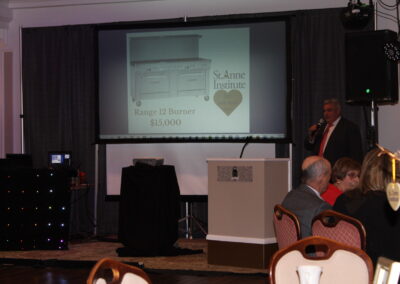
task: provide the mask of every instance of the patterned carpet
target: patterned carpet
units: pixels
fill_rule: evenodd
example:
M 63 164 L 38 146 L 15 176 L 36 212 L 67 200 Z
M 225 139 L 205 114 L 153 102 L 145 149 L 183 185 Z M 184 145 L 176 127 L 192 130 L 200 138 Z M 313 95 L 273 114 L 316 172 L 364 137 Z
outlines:
M 39 262 L 56 264 L 56 262 L 74 264 L 85 263 L 88 265 L 92 265 L 98 260 L 104 257 L 110 257 L 123 262 L 133 263 L 137 263 L 145 269 L 166 270 L 170 270 L 191 272 L 221 272 L 250 274 L 267 273 L 268 270 L 214 265 L 207 264 L 207 242 L 203 239 L 195 239 L 191 240 L 185 239 L 179 239 L 177 245 L 181 248 L 186 248 L 195 250 L 202 249 L 203 253 L 189 255 L 185 255 L 162 257 L 117 257 L 116 249 L 122 247 L 121 243 L 115 242 L 105 242 L 94 240 L 70 243 L 69 250 L 43 250 L 21 251 L 0 251 L 0 262 L 5 263 L 18 263 L 27 262 L 32 263 Z

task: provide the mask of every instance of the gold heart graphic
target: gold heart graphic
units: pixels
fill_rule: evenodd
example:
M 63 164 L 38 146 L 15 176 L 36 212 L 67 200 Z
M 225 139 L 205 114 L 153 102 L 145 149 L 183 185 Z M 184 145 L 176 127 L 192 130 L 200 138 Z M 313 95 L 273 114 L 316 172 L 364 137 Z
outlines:
M 393 210 L 396 211 L 399 209 L 400 205 L 400 184 L 398 183 L 390 183 L 387 185 L 386 192 L 388 201 Z
M 231 90 L 228 92 L 224 90 L 218 90 L 214 95 L 214 101 L 217 106 L 228 116 L 239 106 L 242 101 L 242 94 L 237 90 Z

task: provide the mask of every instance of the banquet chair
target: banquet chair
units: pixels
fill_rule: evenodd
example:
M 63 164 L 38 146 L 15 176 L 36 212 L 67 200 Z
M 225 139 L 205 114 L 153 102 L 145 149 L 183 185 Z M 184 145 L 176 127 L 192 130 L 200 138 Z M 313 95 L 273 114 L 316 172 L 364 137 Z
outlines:
M 150 284 L 152 283 L 149 277 L 143 270 L 138 267 L 130 265 L 108 258 L 101 258 L 95 265 L 91 270 L 89 275 L 87 279 L 87 284 Z
M 286 247 L 300 239 L 300 225 L 298 219 L 296 215 L 279 204 L 277 204 L 274 208 L 273 221 L 275 232 L 276 237 L 279 249 L 282 249 Z
M 379 257 L 377 263 L 374 276 L 373 284 L 398 284 L 400 279 L 399 280 L 400 274 L 400 262 L 396 261 L 383 257 Z
M 323 236 L 344 244 L 356 247 L 365 250 L 366 246 L 366 232 L 364 227 L 362 223 L 358 220 L 354 218 L 338 212 L 331 210 L 327 210 L 322 212 L 313 218 L 312 223 L 312 236 Z
M 289 246 L 276 252 L 271 259 L 269 267 L 269 284 L 295 284 L 300 283 L 297 268 L 302 265 L 307 265 L 322 267 L 322 272 L 320 276 L 319 284 L 371 284 L 373 279 L 373 265 L 371 260 L 364 250 L 354 247 L 345 245 L 327 238 L 319 236 L 312 236 L 300 240 Z M 325 254 L 316 254 L 310 252 L 310 248 L 317 249 Z

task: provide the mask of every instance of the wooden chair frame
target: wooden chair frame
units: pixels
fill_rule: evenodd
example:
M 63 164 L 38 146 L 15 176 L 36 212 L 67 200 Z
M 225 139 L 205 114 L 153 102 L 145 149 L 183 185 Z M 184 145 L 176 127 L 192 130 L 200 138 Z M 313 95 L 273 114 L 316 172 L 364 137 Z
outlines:
M 337 250 L 343 250 L 354 253 L 363 259 L 367 266 L 369 283 L 372 283 L 374 271 L 372 262 L 366 252 L 360 249 L 355 247 L 349 246 L 343 244 L 324 237 L 318 236 L 312 236 L 300 240 L 284 249 L 279 250 L 275 253 L 271 259 L 269 269 L 269 284 L 276 284 L 275 274 L 275 270 L 278 263 L 280 259 L 288 253 L 295 250 L 299 251 L 305 259 L 314 260 L 326 260 L 330 258 Z M 324 253 L 324 255 L 314 254 L 307 254 L 306 251 L 311 246 L 320 247 L 325 247 L 328 249 Z
M 336 227 L 339 222 L 343 221 L 351 224 L 357 229 L 359 233 L 361 249 L 364 250 L 366 249 L 366 231 L 362 223 L 357 219 L 347 215 L 338 212 L 333 210 L 327 210 L 322 212 L 313 218 L 312 223 L 312 234 L 315 235 L 314 232 L 314 224 L 318 221 L 320 221 L 322 225 L 326 226 L 324 227 L 332 228 Z
M 274 215 L 276 219 L 281 220 L 283 217 L 285 215 L 290 218 L 293 222 L 295 227 L 296 235 L 296 240 L 298 240 L 301 238 L 300 231 L 300 225 L 299 221 L 297 217 L 294 213 L 287 209 L 282 206 L 283 205 L 278 204 L 274 206 Z
M 104 258 L 99 260 L 91 270 L 89 275 L 87 279 L 87 284 L 93 284 L 99 277 L 99 272 L 107 270 L 110 270 L 112 275 L 112 280 L 107 284 L 116 284 L 121 282 L 125 274 L 128 273 L 136 274 L 145 280 L 150 284 L 152 283 L 149 277 L 141 268 L 123 263 L 113 259 L 109 258 Z

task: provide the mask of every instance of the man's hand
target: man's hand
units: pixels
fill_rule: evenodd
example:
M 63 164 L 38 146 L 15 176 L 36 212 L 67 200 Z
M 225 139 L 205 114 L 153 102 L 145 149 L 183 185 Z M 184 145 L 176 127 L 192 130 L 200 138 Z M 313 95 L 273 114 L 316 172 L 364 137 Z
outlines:
M 308 134 L 310 142 L 312 139 L 313 141 L 315 137 L 315 133 L 316 134 L 319 127 L 317 124 L 313 124 L 315 125 L 310 126 L 308 130 Z

